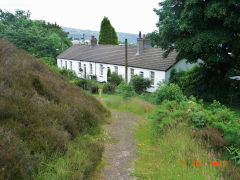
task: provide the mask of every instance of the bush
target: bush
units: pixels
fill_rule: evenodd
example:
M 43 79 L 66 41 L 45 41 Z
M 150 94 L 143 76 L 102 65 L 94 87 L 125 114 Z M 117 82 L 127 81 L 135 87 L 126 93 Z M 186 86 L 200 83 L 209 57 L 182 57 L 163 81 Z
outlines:
M 122 76 L 117 74 L 117 72 L 116 74 L 115 72 L 111 74 L 110 83 L 115 86 L 117 86 L 123 81 Z
M 151 87 L 151 80 L 150 80 L 146 78 L 141 77 L 143 76 L 134 75 L 131 80 L 130 83 L 131 85 L 132 83 L 133 88 L 137 94 L 141 94 L 146 91 L 146 89 Z
M 240 101 L 240 81 L 230 79 L 230 77 L 235 76 L 239 74 L 239 70 L 232 69 L 225 75 L 219 74 L 219 72 L 211 68 L 205 67 L 204 65 L 200 65 L 192 68 L 185 72 L 179 71 L 181 72 L 176 72 L 176 70 L 172 69 L 170 76 L 169 83 L 174 83 L 179 85 L 183 92 L 188 97 L 192 95 L 198 98 L 198 99 L 202 98 L 206 101 L 211 102 L 216 99 L 222 103 L 233 105 L 238 105 Z
M 129 84 L 124 83 L 126 82 L 121 82 L 117 87 L 117 89 L 118 93 L 123 94 L 121 95 L 125 98 L 134 96 L 134 91 L 133 87 Z
M 95 93 L 94 94 L 98 93 L 98 86 L 92 86 L 91 89 L 91 93 Z
M 76 85 L 84 89 L 84 90 L 88 90 L 89 89 L 89 85 L 87 80 L 85 79 L 79 79 L 75 81 L 75 85 Z
M 156 92 L 156 103 L 159 104 L 163 101 L 166 100 L 172 101 L 175 100 L 179 102 L 185 100 L 185 98 L 183 94 L 181 89 L 180 89 L 178 85 L 172 84 L 163 84 L 162 86 L 161 84 Z
M 106 83 L 103 87 L 103 93 L 109 94 L 113 94 L 115 91 L 115 87 L 109 83 Z

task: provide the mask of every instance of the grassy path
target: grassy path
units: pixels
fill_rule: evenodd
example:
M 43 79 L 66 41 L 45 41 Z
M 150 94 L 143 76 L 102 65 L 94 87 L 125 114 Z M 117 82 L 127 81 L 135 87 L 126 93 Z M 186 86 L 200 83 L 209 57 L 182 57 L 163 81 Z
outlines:
M 112 118 L 113 118 L 113 122 L 105 127 L 106 132 L 109 134 L 112 140 L 110 143 L 106 144 L 105 149 L 103 156 L 103 161 L 106 163 L 101 173 L 101 179 L 108 180 L 122 180 L 135 179 L 134 177 L 130 177 L 133 171 L 133 162 L 135 158 L 135 149 L 134 140 L 132 134 L 133 130 L 136 128 L 137 122 L 139 118 L 138 116 L 131 113 L 126 112 L 122 112 L 115 110 L 111 110 Z

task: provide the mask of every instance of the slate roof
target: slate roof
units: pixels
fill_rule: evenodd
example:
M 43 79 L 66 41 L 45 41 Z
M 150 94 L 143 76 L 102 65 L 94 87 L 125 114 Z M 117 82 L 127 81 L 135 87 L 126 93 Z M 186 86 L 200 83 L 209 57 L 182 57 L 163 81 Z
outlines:
M 115 45 L 97 45 L 93 47 L 86 45 L 74 45 L 59 55 L 57 58 L 60 59 L 76 60 L 92 62 L 111 64 L 118 65 L 123 65 L 124 67 L 125 61 L 125 46 Z M 176 51 L 169 54 L 167 58 L 163 58 L 162 56 L 164 52 L 161 48 L 149 48 L 145 49 L 141 55 L 136 55 L 137 50 L 137 46 L 128 46 L 128 66 L 154 70 L 167 71 L 171 66 L 175 64 L 176 60 Z

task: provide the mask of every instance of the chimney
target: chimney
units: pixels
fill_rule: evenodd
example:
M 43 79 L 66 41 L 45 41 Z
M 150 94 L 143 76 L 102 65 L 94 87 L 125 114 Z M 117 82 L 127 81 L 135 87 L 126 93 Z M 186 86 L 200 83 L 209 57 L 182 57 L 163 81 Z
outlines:
M 97 45 L 97 39 L 93 36 L 91 36 L 91 43 L 90 43 L 92 48 L 93 47 L 96 45 Z
M 145 33 L 143 36 L 144 38 L 143 39 L 144 49 L 151 47 L 150 46 L 150 39 L 146 39 L 145 37 Z
M 139 31 L 139 38 L 137 40 L 137 51 L 136 55 L 141 55 L 144 49 L 151 47 L 150 46 L 150 40 L 145 38 L 145 34 L 144 34 L 142 39 L 141 35 L 141 31 Z
M 139 31 L 139 38 L 137 38 L 137 51 L 136 55 L 141 55 L 143 51 L 144 47 L 143 38 L 141 36 L 141 31 Z

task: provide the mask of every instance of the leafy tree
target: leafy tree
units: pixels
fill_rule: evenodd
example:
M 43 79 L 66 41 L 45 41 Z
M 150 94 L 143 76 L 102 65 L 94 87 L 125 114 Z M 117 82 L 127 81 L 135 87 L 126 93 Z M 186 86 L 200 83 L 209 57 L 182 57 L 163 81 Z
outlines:
M 56 24 L 47 23 L 44 21 L 34 20 L 34 21 L 30 19 L 30 12 L 26 11 L 18 10 L 13 14 L 9 12 L 5 12 L 0 9 L 0 38 L 6 38 L 20 48 L 25 50 L 29 52 L 37 57 L 52 57 L 54 58 L 64 50 L 70 46 L 71 46 L 71 40 L 67 37 L 67 33 L 63 31 L 61 27 Z
M 166 50 L 166 57 L 171 51 L 175 50 L 178 52 L 177 59 L 178 60 L 185 58 L 190 62 L 196 62 L 200 57 L 204 62 L 202 69 L 206 72 L 203 77 L 203 81 L 207 84 L 206 91 L 213 87 L 219 90 L 223 90 L 222 85 L 230 86 L 228 82 L 229 77 L 226 75 L 233 69 L 239 68 L 240 64 L 240 5 L 240 0 L 208 0 L 204 1 L 200 0 L 166 0 L 158 4 L 162 7 L 154 10 L 159 17 L 159 21 L 157 25 L 159 31 L 148 34 L 151 40 L 153 45 L 157 45 Z
M 108 18 L 106 17 L 105 16 L 101 23 L 101 26 L 99 38 L 99 44 L 109 44 L 118 45 L 118 37 L 116 32 L 114 28 L 111 24 Z
M 203 60 L 206 66 L 216 69 L 218 69 L 220 75 L 225 75 L 227 70 L 232 67 L 238 66 L 240 63 L 240 23 L 239 19 L 240 17 L 240 2 L 237 0 L 210 0 L 206 1 L 198 0 L 165 0 L 164 2 L 160 2 L 159 5 L 162 6 L 159 10 L 155 9 L 156 14 L 159 15 L 159 22 L 157 25 L 159 28 L 159 35 L 154 36 L 156 44 L 166 49 L 167 54 L 175 49 L 179 52 L 177 58 L 178 59 L 186 58 L 191 62 L 196 62 L 199 58 Z
M 138 75 L 134 75 L 131 79 L 130 83 L 133 87 L 133 89 L 134 89 L 136 93 L 141 94 L 146 91 L 146 89 L 151 87 L 151 82 L 152 84 L 151 80 L 150 80 L 147 78 L 143 78 L 143 77 Z
M 118 86 L 123 80 L 122 76 L 117 74 L 118 73 L 114 72 L 111 74 L 110 83 L 114 85 L 114 86 Z

